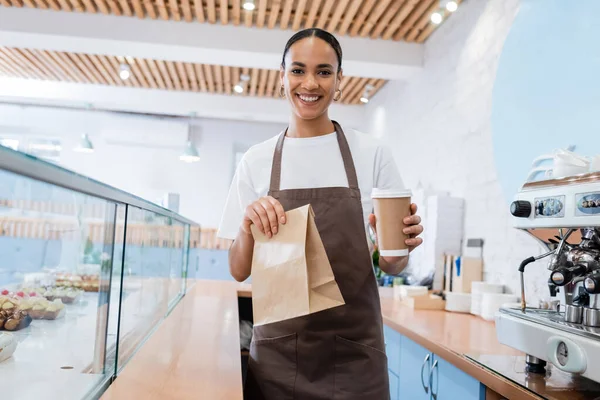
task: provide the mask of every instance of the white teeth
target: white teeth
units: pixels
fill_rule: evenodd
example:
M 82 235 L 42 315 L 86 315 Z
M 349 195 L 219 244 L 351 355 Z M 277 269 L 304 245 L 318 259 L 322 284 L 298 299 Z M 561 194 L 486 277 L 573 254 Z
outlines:
M 313 102 L 318 100 L 320 98 L 318 97 L 310 97 L 299 95 L 300 99 L 306 102 Z

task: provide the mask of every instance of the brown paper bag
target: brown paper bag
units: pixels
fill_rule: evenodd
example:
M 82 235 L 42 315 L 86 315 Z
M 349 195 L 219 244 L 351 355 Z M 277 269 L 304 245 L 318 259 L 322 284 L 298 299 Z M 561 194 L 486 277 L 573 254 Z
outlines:
M 259 231 L 254 224 L 251 228 L 255 241 L 252 263 L 252 292 L 254 325 L 267 324 L 313 313 L 345 304 L 335 278 L 314 220 L 314 213 L 310 204 L 302 207 L 286 212 L 286 225 L 279 225 L 279 232 L 270 239 Z

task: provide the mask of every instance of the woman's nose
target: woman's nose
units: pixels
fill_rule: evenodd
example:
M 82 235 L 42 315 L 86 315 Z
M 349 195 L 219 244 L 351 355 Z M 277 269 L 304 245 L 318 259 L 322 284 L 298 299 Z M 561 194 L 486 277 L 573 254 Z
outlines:
M 317 88 L 318 88 L 318 84 L 315 78 L 312 74 L 306 74 L 302 84 L 303 88 L 307 90 L 313 90 Z

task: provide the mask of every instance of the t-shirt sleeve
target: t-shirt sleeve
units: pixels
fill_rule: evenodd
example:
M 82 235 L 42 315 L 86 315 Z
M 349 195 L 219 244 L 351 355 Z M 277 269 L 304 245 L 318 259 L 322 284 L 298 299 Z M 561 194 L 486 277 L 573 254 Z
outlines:
M 226 202 L 217 234 L 218 237 L 226 239 L 234 240 L 237 236 L 245 211 L 246 207 L 259 198 L 253 186 L 246 158 L 244 156 L 241 160 L 238 166 L 230 187 L 229 193 Z
M 405 189 L 404 183 L 392 154 L 388 147 L 382 146 L 380 145 L 377 149 L 375 160 L 374 179 L 374 187 L 380 189 L 395 189 L 393 190 Z

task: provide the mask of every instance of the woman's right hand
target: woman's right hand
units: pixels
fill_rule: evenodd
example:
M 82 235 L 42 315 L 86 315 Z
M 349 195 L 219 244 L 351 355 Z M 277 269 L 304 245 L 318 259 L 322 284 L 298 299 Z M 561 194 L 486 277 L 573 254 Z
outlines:
M 253 224 L 264 234 L 270 238 L 278 232 L 279 223 L 284 224 L 286 223 L 286 216 L 283 208 L 279 201 L 270 196 L 265 196 L 250 204 L 246 209 L 242 224 L 242 229 L 247 235 L 252 235 L 250 226 Z

